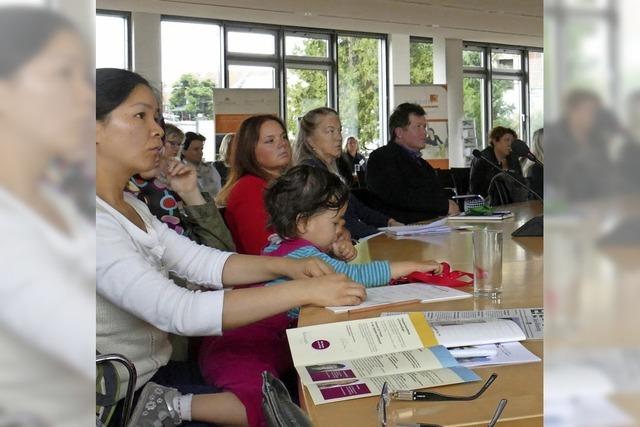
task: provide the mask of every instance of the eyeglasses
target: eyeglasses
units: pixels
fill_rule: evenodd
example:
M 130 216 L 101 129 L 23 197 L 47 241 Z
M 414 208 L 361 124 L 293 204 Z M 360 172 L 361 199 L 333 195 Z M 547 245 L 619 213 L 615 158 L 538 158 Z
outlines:
M 383 385 L 381 394 L 377 406 L 379 426 L 384 427 L 388 426 L 387 412 L 391 400 L 412 401 L 468 401 L 475 400 L 483 394 L 497 378 L 497 374 L 493 373 L 477 393 L 469 396 L 455 396 L 447 395 L 435 392 L 421 392 L 406 390 L 399 390 L 390 392 L 386 381 Z M 493 416 L 487 427 L 492 427 L 496 424 L 502 413 L 507 403 L 507 399 L 501 399 Z M 437 424 L 430 424 L 418 423 L 420 424 L 402 425 L 405 427 L 442 427 Z M 395 427 L 402 427 L 398 425 Z

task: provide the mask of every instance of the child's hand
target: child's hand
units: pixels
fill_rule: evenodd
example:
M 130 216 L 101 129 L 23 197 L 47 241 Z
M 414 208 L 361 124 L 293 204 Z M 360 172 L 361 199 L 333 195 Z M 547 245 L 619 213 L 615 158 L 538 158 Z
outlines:
M 293 279 L 303 279 L 323 276 L 334 273 L 333 268 L 318 258 L 314 257 L 310 257 L 308 258 L 300 259 L 298 260 L 286 258 L 287 263 L 285 275 Z
M 357 255 L 357 250 L 350 240 L 340 240 L 332 243 L 332 252 L 335 257 L 339 259 L 347 262 L 353 260 Z
M 392 278 L 396 278 L 404 276 L 416 271 L 423 272 L 430 272 L 434 274 L 440 274 L 442 271 L 442 265 L 438 262 L 431 260 L 426 261 L 411 261 L 391 262 L 390 265 Z
M 344 240 L 351 241 L 351 235 L 349 231 L 345 226 L 346 222 L 342 217 L 338 223 L 338 227 L 336 233 L 336 240 L 339 241 Z
M 330 274 L 323 276 L 307 280 L 300 286 L 305 286 L 309 293 L 308 304 L 324 307 L 331 306 L 356 305 L 362 303 L 366 298 L 366 291 L 363 285 L 354 282 L 344 274 Z

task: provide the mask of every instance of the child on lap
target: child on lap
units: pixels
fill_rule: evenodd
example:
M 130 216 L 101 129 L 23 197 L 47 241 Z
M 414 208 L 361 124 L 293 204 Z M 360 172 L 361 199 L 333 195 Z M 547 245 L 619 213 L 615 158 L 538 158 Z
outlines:
M 351 265 L 328 256 L 326 252 L 341 253 L 344 249 L 337 240 L 337 233 L 346 208 L 349 191 L 345 184 L 335 175 L 321 168 L 302 165 L 293 168 L 272 183 L 265 192 L 265 201 L 271 224 L 278 234 L 270 237 L 271 244 L 264 249 L 264 255 L 295 258 L 318 257 L 333 267 L 336 272 L 344 274 L 368 287 L 385 286 L 390 279 L 403 276 L 415 271 L 440 272 L 440 265 L 434 261 L 410 262 L 375 261 L 367 264 Z M 300 310 L 294 309 L 288 312 L 227 332 L 221 337 L 205 337 L 200 353 L 200 368 L 206 381 L 235 394 L 245 406 L 250 426 L 265 426 L 261 403 L 261 372 L 266 370 L 278 377 L 282 377 L 293 369 L 285 331 L 289 327 L 294 327 Z M 276 285 L 286 279 L 282 278 L 269 282 L 267 286 Z

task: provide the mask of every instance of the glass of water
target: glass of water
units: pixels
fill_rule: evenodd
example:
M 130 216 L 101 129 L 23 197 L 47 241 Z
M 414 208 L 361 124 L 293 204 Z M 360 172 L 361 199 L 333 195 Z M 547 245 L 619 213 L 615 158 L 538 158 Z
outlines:
M 502 268 L 503 238 L 502 231 L 498 230 L 492 230 L 483 229 L 479 230 L 474 230 L 472 238 L 473 242 L 474 289 L 474 296 L 487 297 L 494 299 L 499 298 L 501 293 L 502 279 Z

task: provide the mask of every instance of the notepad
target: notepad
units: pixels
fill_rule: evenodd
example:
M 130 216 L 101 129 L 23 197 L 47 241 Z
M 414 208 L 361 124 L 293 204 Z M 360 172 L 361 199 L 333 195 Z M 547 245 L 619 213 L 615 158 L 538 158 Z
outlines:
M 456 321 L 448 322 L 430 323 L 438 343 L 448 348 L 455 347 L 511 342 L 525 340 L 526 336 L 522 330 L 513 320 L 499 319 L 488 320 L 483 319 L 479 320 L 462 322 Z
M 463 213 L 465 212 L 455 215 L 450 216 L 446 219 L 451 222 L 488 222 L 501 221 L 510 218 L 514 217 L 513 212 L 509 211 L 496 211 L 490 215 L 474 215 Z
M 404 303 L 417 302 L 426 303 L 466 298 L 470 298 L 472 294 L 448 287 L 440 286 L 428 285 L 420 283 L 410 283 L 401 285 L 380 287 L 367 289 L 367 298 L 363 303 L 353 306 L 343 306 L 325 307 L 335 313 L 363 310 L 379 306 Z

